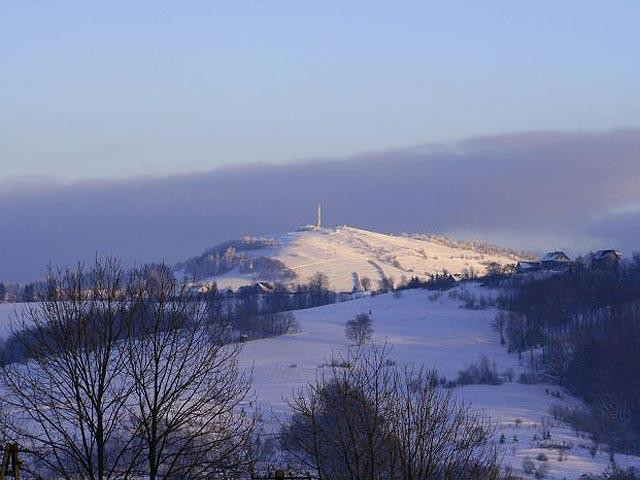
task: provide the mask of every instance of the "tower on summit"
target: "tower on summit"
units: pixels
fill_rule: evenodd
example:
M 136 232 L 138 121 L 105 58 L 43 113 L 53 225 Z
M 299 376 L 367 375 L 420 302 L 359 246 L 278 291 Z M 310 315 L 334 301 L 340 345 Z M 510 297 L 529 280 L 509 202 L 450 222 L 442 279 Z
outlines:
M 317 206 L 317 216 L 316 227 L 317 229 L 321 229 L 321 216 L 322 212 L 321 207 L 321 203 L 318 203 Z

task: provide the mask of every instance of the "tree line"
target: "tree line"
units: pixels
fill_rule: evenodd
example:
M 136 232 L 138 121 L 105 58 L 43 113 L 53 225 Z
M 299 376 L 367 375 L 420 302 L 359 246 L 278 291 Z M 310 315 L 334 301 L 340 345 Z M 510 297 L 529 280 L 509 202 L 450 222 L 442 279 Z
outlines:
M 588 268 L 578 265 L 567 271 L 542 278 L 512 277 L 501 284 L 507 288 L 498 302 L 504 310 L 496 319 L 496 327 L 510 352 L 517 353 L 530 367 L 522 380 L 527 382 L 550 381 L 565 387 L 574 394 L 587 401 L 591 409 L 590 415 L 580 417 L 579 427 L 590 431 L 596 442 L 603 442 L 624 453 L 640 453 L 640 257 L 636 256 L 633 261 L 613 268 Z

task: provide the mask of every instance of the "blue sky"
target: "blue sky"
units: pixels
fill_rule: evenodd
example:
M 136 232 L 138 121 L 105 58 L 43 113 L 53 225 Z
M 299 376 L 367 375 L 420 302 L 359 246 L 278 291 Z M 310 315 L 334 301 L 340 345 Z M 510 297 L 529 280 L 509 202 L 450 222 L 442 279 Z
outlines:
M 347 157 L 361 152 L 516 131 L 604 129 L 638 125 L 640 116 L 640 28 L 640 1 L 391 1 L 155 1 L 92 2 L 4 1 L 0 16 L 0 182 L 37 175 L 62 180 L 179 174 L 246 162 L 285 162 L 308 158 Z

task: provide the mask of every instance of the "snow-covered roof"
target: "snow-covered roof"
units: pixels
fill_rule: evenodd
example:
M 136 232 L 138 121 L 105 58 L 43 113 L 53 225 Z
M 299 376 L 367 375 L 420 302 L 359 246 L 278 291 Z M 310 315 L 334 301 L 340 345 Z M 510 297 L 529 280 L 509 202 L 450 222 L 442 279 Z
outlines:
M 621 253 L 619 251 L 610 249 L 605 249 L 607 250 L 599 250 L 595 252 L 594 251 L 593 258 L 596 259 L 601 259 L 605 258 L 610 255 L 613 255 L 618 258 L 618 259 L 622 257 Z
M 540 262 L 532 261 L 521 261 L 517 263 L 518 268 L 525 269 L 530 269 L 537 268 L 540 266 Z
M 563 252 L 559 251 L 548 252 L 541 260 L 543 262 L 547 262 L 551 261 L 556 262 L 569 262 L 570 258 Z

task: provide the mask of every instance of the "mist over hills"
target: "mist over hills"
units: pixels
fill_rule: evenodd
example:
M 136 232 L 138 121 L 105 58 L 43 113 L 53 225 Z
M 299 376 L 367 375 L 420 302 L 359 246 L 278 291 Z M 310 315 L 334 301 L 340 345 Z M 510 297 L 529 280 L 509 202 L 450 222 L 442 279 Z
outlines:
M 475 138 L 453 145 L 427 146 L 368 153 L 344 160 L 318 160 L 279 165 L 251 165 L 170 177 L 75 182 L 68 184 L 43 181 L 0 185 L 0 277 L 10 281 L 28 281 L 41 275 L 48 263 L 66 264 L 98 255 L 114 254 L 127 264 L 158 261 L 176 262 L 229 238 L 289 231 L 312 220 L 316 201 L 323 202 L 326 224 L 352 224 L 374 231 L 443 233 L 458 238 L 479 238 L 508 246 L 540 252 L 560 248 L 579 254 L 591 248 L 617 248 L 628 254 L 640 244 L 640 229 L 636 228 L 640 217 L 640 129 L 597 132 L 539 132 Z

